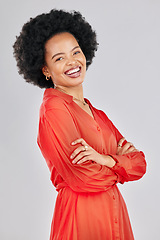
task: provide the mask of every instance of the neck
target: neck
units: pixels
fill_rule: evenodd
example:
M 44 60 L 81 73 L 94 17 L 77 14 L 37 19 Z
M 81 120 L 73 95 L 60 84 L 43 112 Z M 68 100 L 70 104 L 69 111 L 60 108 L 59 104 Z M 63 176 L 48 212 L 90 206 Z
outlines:
M 74 87 L 68 87 L 56 86 L 55 89 L 56 89 L 72 96 L 75 98 L 76 98 L 83 101 L 84 99 L 83 92 L 83 88 L 82 83 L 81 85 Z

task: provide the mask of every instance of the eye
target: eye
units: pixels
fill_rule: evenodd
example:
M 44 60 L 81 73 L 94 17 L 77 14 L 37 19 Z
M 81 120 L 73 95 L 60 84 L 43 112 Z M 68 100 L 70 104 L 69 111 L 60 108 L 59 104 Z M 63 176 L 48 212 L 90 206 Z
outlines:
M 58 61 L 59 61 L 63 59 L 64 58 L 60 57 L 55 60 Z
M 81 51 L 78 51 L 74 52 L 74 55 L 81 53 L 79 52 Z

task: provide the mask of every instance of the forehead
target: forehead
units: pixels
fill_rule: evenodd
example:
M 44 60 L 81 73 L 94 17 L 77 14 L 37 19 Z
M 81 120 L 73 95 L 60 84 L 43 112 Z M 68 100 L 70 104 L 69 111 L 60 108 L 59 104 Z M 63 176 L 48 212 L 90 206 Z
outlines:
M 67 51 L 75 47 L 75 46 L 79 46 L 78 42 L 77 41 L 73 35 L 67 32 L 62 32 L 64 33 L 59 33 L 55 35 L 48 40 L 45 45 L 46 52 L 50 53 L 49 52 L 51 51 L 52 53 L 55 52 L 59 51 L 61 51 L 59 52 L 64 51 L 62 52 Z

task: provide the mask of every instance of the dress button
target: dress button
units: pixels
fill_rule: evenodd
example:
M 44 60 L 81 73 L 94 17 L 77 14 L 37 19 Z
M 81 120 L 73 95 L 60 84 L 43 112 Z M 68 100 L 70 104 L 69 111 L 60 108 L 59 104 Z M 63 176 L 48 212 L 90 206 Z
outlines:
M 97 130 L 100 131 L 100 127 L 98 126 L 97 125 Z
M 116 217 L 115 219 L 115 223 L 118 223 L 118 221 Z

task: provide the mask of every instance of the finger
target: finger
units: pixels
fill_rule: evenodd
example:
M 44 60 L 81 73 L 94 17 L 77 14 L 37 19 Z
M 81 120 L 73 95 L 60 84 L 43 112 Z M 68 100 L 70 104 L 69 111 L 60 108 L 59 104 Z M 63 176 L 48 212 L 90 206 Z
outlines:
M 126 152 L 129 148 L 133 146 L 133 144 L 129 142 L 128 142 L 122 147 L 121 148 L 122 153 Z
M 135 148 L 136 149 L 132 152 L 141 152 L 139 150 Z
M 77 148 L 76 148 L 72 154 L 71 154 L 70 158 L 72 159 L 78 154 L 82 151 L 86 151 L 86 147 L 85 146 L 81 146 Z M 87 145 L 87 147 L 88 147 L 88 146 Z
M 130 153 L 134 151 L 135 151 L 135 147 L 133 146 L 131 146 L 124 154 Z
M 74 164 L 78 162 L 79 160 L 83 160 L 81 159 L 90 155 L 90 153 L 86 153 L 86 151 L 84 152 L 82 152 L 78 154 L 72 162 Z
M 80 160 L 76 163 L 78 164 L 81 164 L 89 160 L 91 160 L 89 156 L 84 156 L 86 157 L 82 157 L 84 158 Z
M 83 145 L 88 145 L 83 138 L 79 138 L 81 139 L 76 139 L 75 141 L 70 144 L 74 145 L 80 143 Z
M 135 148 L 132 152 L 139 152 L 139 150 Z
M 117 151 L 116 154 L 119 155 L 120 155 L 121 149 L 121 147 L 117 147 Z
M 125 138 L 124 137 L 120 139 L 118 143 L 118 147 L 122 147 L 122 145 L 125 140 Z

